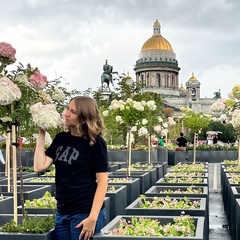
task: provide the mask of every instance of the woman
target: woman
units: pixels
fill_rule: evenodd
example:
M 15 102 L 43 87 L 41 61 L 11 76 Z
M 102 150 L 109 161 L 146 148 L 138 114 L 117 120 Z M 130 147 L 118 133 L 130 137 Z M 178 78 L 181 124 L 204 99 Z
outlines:
M 86 240 L 90 239 L 96 233 L 100 231 L 104 224 L 106 217 L 106 211 L 104 205 L 104 200 L 107 189 L 108 181 L 108 173 L 107 150 L 106 143 L 101 136 L 104 127 L 96 103 L 92 98 L 85 96 L 78 96 L 71 100 L 65 112 L 66 127 L 70 130 L 67 132 L 62 132 L 56 135 L 50 147 L 45 151 L 44 147 L 45 131 L 40 128 L 34 158 L 34 171 L 41 172 L 45 170 L 52 164 L 55 164 L 56 174 L 55 178 L 56 184 L 56 189 L 57 209 L 55 224 L 55 240 L 76 240 L 81 239 Z

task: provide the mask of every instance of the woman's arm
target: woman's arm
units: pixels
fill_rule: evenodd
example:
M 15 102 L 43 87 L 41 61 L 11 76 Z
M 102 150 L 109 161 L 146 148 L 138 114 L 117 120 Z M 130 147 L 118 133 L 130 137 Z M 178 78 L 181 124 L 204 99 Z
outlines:
M 44 149 L 45 141 L 45 130 L 41 129 L 39 129 L 39 135 L 37 141 L 36 147 L 34 155 L 34 171 L 39 172 L 45 171 L 52 163 L 53 161 L 51 158 L 46 156 L 45 153 L 45 147 Z
M 96 173 L 97 183 L 97 187 L 92 205 L 92 207 L 89 216 L 76 226 L 78 228 L 82 226 L 83 228 L 79 236 L 79 239 L 83 237 L 84 235 L 84 240 L 89 239 L 93 236 L 96 224 L 97 219 L 106 195 L 108 184 L 108 172 L 102 172 L 100 173 Z

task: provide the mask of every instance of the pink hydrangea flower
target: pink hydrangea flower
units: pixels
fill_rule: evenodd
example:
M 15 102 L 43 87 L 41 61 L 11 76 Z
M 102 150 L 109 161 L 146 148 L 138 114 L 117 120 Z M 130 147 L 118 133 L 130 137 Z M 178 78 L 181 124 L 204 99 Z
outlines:
M 30 76 L 30 81 L 33 86 L 38 89 L 43 89 L 47 84 L 47 77 L 41 74 L 39 70 L 38 69 L 35 73 Z
M 0 57 L 6 57 L 10 59 L 11 61 L 15 62 L 16 60 L 15 56 L 16 52 L 16 49 L 12 47 L 12 45 L 5 42 L 0 42 Z

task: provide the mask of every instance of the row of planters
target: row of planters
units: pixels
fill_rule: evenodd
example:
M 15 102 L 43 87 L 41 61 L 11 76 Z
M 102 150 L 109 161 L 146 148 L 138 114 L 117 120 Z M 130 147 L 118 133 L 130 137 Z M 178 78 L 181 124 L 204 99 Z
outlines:
M 187 239 L 209 239 L 209 210 L 208 177 L 208 164 L 199 163 L 195 164 L 185 164 L 181 163 L 171 168 L 169 173 L 165 173 L 156 180 L 150 175 L 155 172 L 155 168 L 144 170 L 147 167 L 143 164 L 137 163 L 131 166 L 130 176 L 126 176 L 126 169 L 120 169 L 108 174 L 111 180 L 112 175 L 120 179 L 127 178 L 140 178 L 140 184 L 146 183 L 141 177 L 144 179 L 146 172 L 149 178 L 150 186 L 146 191 L 143 187 L 137 190 L 141 193 L 129 204 L 128 199 L 124 199 L 127 203 L 126 208 L 122 207 L 120 213 L 111 215 L 109 223 L 102 229 L 100 233 L 95 235 L 92 239 L 107 239 L 111 240 L 118 239 L 129 239 L 133 240 L 140 239 L 176 239 L 180 240 Z M 109 186 L 119 190 L 121 183 L 115 184 L 113 179 Z M 125 173 L 125 176 L 119 175 L 119 171 Z M 124 190 L 122 198 L 124 198 Z
M 221 163 L 221 185 L 224 208 L 227 218 L 229 226 L 231 237 L 232 240 L 236 240 L 240 239 L 240 222 L 239 218 L 240 210 L 240 166 L 238 166 L 237 161 L 238 160 L 231 160 L 233 161 L 226 160 Z
M 148 229 L 161 225 L 163 230 L 154 232 L 151 237 L 144 237 L 144 239 L 154 239 L 157 235 L 157 239 L 164 239 L 168 236 L 173 235 L 177 237 L 176 239 L 208 239 L 208 171 L 207 164 L 194 164 L 195 169 L 187 169 L 191 164 L 186 165 L 180 164 L 171 169 L 168 175 L 162 164 L 157 164 L 151 166 L 144 164 L 136 163 L 131 166 L 131 175 L 126 177 L 126 170 L 121 163 L 113 162 L 110 164 L 115 171 L 109 173 L 109 188 L 106 196 L 105 203 L 109 215 L 105 227 L 100 234 L 94 236 L 94 239 L 125 239 L 127 235 L 117 236 L 110 229 L 115 228 L 120 220 L 125 217 L 127 225 L 130 220 L 134 222 L 137 219 L 136 225 L 142 218 L 143 224 L 149 221 L 149 225 Z M 45 184 L 49 187 L 48 191 L 53 196 L 55 191 L 53 181 L 53 177 L 46 176 L 24 179 L 24 186 Z M 32 210 L 26 209 L 32 214 L 47 214 L 52 213 L 52 207 L 45 207 L 44 211 L 34 209 Z M 26 204 L 30 205 L 30 201 L 35 198 L 24 198 L 28 199 Z M 37 204 L 38 208 L 43 205 L 41 200 L 41 203 Z M 133 235 L 134 229 L 131 233 L 122 233 Z M 181 225 L 184 230 L 178 230 Z M 141 186 L 145 184 L 148 184 L 143 188 Z M 139 239 L 139 234 L 137 237 L 132 239 Z M 110 227 L 109 231 L 105 230 Z M 116 175 L 111 175 L 116 172 Z M 114 166 L 117 165 L 118 169 Z

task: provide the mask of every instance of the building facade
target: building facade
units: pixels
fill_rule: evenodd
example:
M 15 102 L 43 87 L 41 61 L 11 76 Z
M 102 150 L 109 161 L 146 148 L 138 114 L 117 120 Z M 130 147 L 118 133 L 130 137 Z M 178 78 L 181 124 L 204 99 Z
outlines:
M 210 107 L 217 99 L 212 98 L 201 98 L 200 94 L 201 92 L 201 85 L 199 80 L 193 74 L 185 84 L 185 88 L 183 85 L 179 86 L 179 74 L 180 68 L 171 44 L 161 35 L 161 26 L 158 20 L 156 20 L 153 26 L 153 35 L 143 44 L 134 68 L 136 76 L 136 82 L 142 85 L 142 91 L 150 91 L 158 93 L 165 99 L 168 106 L 178 110 L 182 107 L 191 107 L 195 111 L 203 113 L 212 114 L 213 116 L 217 116 L 216 112 L 211 112 Z

